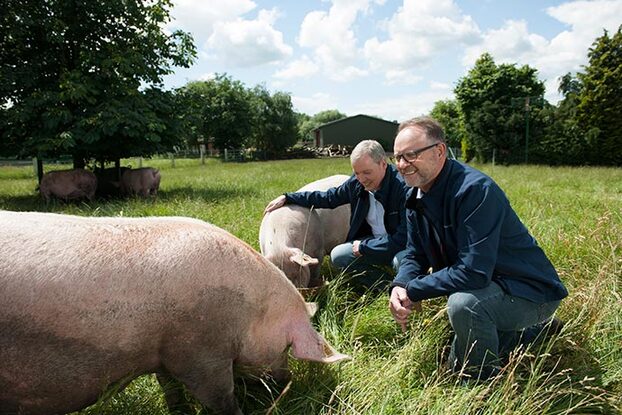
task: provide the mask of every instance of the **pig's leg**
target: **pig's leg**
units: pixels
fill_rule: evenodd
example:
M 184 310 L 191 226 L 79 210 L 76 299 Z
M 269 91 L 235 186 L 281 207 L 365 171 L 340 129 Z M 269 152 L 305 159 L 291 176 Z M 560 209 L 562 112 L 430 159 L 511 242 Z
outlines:
M 310 280 L 308 286 L 310 288 L 319 286 L 323 285 L 323 280 L 320 274 L 321 268 L 321 262 L 320 260 L 320 264 L 312 265 L 309 266 L 310 272 Z
M 193 361 L 192 369 L 180 376 L 176 376 L 179 380 L 183 382 L 191 393 L 205 405 L 216 411 L 216 413 L 225 415 L 243 415 L 236 402 L 234 394 L 234 384 L 232 364 L 232 359 L 226 359 L 217 361 L 201 362 Z
M 166 401 L 170 414 L 190 414 L 195 412 L 193 405 L 189 402 L 184 393 L 182 384 L 165 371 L 161 371 L 156 374 L 157 379 L 164 392 Z

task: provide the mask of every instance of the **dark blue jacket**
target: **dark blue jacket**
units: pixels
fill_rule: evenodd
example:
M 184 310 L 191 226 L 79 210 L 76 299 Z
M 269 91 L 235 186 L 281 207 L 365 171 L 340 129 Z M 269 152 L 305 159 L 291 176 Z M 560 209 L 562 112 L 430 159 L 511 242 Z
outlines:
M 447 160 L 440 174 L 431 188 L 421 199 L 417 199 L 417 188 L 411 189 L 407 196 L 408 252 L 392 285 L 406 288 L 409 298 L 415 301 L 451 294 L 455 292 L 484 288 L 494 281 L 511 295 L 542 303 L 561 299 L 567 296 L 567 291 L 547 257 L 513 210 L 505 194 L 490 177 L 468 166 L 453 160 Z M 430 266 L 433 272 L 428 274 Z
M 349 203 L 351 208 L 350 227 L 346 241 L 361 240 L 359 250 L 364 255 L 371 255 L 389 263 L 396 253 L 405 249 L 406 243 L 406 226 L 405 199 L 408 188 L 394 166 L 388 165 L 385 175 L 378 190 L 374 194 L 375 198 L 384 206 L 384 224 L 388 235 L 374 239 L 366 218 L 369 208 L 369 194 L 353 175 L 340 186 L 323 191 L 285 193 L 287 203 L 291 203 L 306 207 L 325 208 L 334 208 Z

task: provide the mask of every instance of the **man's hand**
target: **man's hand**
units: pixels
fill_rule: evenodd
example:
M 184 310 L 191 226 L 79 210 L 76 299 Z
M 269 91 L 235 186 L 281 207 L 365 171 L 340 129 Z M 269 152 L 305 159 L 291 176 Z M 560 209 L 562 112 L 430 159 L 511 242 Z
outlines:
M 352 251 L 355 257 L 359 257 L 363 255 L 359 252 L 360 240 L 354 240 L 352 246 Z
M 266 207 L 264 211 L 264 215 L 267 213 L 279 208 L 285 205 L 286 199 L 285 195 L 280 195 L 280 196 L 271 201 Z
M 392 289 L 390 298 L 389 307 L 394 319 L 400 326 L 403 332 L 406 332 L 408 318 L 414 308 L 417 312 L 421 312 L 421 302 L 413 302 L 408 298 L 406 289 L 397 286 Z

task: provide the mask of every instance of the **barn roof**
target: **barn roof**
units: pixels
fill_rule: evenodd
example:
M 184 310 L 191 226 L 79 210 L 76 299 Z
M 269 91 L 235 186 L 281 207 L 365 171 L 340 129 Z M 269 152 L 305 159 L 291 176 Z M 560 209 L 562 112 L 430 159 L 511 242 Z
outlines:
M 395 121 L 388 121 L 378 117 L 361 114 L 356 115 L 347 117 L 337 120 L 322 124 L 316 127 L 313 131 L 315 131 L 324 128 L 324 127 L 353 120 L 353 119 L 362 117 L 390 124 L 397 126 L 399 124 Z

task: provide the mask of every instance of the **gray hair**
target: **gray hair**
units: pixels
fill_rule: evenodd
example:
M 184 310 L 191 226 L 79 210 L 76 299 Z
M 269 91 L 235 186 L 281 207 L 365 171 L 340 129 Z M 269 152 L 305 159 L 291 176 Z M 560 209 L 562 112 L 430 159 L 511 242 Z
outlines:
M 363 140 L 356 145 L 351 154 L 350 159 L 351 163 L 353 163 L 362 157 L 366 155 L 370 157 L 375 163 L 379 163 L 386 159 L 386 155 L 385 151 L 382 146 L 378 141 L 374 140 Z
M 442 127 L 438 121 L 431 117 L 424 116 L 422 117 L 417 117 L 404 121 L 399 125 L 398 129 L 398 133 L 407 128 L 415 128 L 423 130 L 427 138 L 431 142 L 435 142 L 446 143 L 445 135 Z

